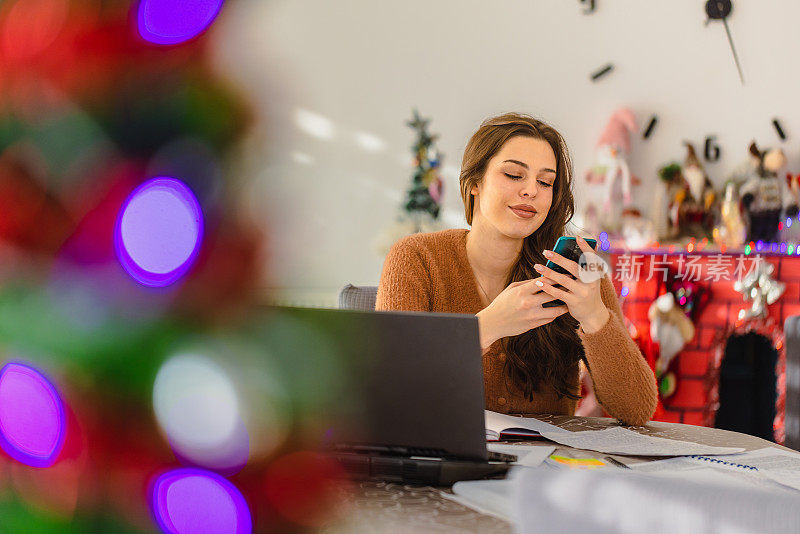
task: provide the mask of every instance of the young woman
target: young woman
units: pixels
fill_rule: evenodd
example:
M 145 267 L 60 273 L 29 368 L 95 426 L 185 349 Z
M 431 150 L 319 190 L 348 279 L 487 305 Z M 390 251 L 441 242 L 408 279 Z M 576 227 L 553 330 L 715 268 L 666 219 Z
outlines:
M 408 310 L 477 314 L 483 355 L 486 409 L 515 414 L 573 414 L 579 397 L 579 362 L 583 360 L 591 376 L 597 400 L 609 414 L 626 424 L 641 425 L 650 419 L 658 402 L 654 374 L 626 330 L 614 288 L 607 277 L 589 282 L 570 278 L 545 267 L 548 258 L 578 277 L 580 267 L 574 262 L 551 251 L 573 214 L 572 166 L 565 142 L 557 131 L 543 122 L 522 114 L 506 114 L 485 121 L 466 145 L 459 179 L 469 230 L 457 229 L 407 236 L 396 243 L 387 254 L 378 290 L 376 310 Z M 557 298 L 566 303 L 561 307 L 542 307 Z M 577 238 L 583 251 L 592 251 L 583 239 Z

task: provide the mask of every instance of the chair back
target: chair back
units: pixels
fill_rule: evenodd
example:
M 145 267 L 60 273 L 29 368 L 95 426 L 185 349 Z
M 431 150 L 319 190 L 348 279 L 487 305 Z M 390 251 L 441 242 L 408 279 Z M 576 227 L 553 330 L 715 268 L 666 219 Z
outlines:
M 374 310 L 375 308 L 377 293 L 377 286 L 356 286 L 348 284 L 340 290 L 338 301 L 338 305 L 340 309 L 360 310 Z

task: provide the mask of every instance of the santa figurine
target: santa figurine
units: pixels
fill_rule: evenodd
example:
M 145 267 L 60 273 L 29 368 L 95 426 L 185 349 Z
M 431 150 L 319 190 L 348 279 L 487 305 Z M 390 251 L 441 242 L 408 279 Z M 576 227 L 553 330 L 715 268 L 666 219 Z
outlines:
M 650 332 L 652 340 L 659 344 L 659 355 L 655 367 L 656 376 L 659 383 L 659 391 L 664 399 L 673 393 L 676 385 L 674 374 L 667 372 L 671 361 L 695 335 L 695 329 L 691 320 L 676 302 L 673 293 L 669 292 L 658 297 L 649 308 L 648 315 L 650 322 Z

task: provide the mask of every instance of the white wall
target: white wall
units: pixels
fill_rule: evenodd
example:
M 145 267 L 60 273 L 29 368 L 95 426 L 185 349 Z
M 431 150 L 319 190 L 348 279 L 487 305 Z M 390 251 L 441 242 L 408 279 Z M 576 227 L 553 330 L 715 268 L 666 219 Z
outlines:
M 751 138 L 766 146 L 781 144 L 788 156 L 790 169 L 800 173 L 800 71 L 798 67 L 800 2 L 789 0 L 736 1 L 729 25 L 744 69 L 746 85 L 741 87 L 722 23 L 705 24 L 704 0 L 597 0 L 597 12 L 585 16 L 579 0 L 500 1 L 458 0 L 314 0 L 242 0 L 228 3 L 215 29 L 216 62 L 254 102 L 262 129 L 249 141 L 249 166 L 241 176 L 253 209 L 268 220 L 270 259 L 268 284 L 302 300 L 329 299 L 344 283 L 377 284 L 383 259 L 374 246 L 381 233 L 392 225 L 410 181 L 412 132 L 405 124 L 413 106 L 432 119 L 430 131 L 440 134 L 438 146 L 445 155 L 445 219 L 447 226 L 465 226 L 457 176 L 464 145 L 484 117 L 510 110 L 529 112 L 551 123 L 563 133 L 571 149 L 579 176 L 592 164 L 595 141 L 611 113 L 621 105 L 633 108 L 642 127 L 654 112 L 660 119 L 651 140 L 635 139 L 629 165 L 644 182 L 635 193 L 635 205 L 648 212 L 660 165 L 684 158 L 683 140 L 694 141 L 699 151 L 706 136 L 715 133 L 724 152 L 719 163 L 705 165 L 717 186 L 744 158 Z M 317 138 L 297 125 L 300 110 L 325 118 Z M 378 138 L 384 145 L 377 151 L 364 150 L 354 137 L 361 132 Z M 609 61 L 616 70 L 595 84 L 588 75 Z M 789 140 L 781 143 L 770 122 L 779 117 Z

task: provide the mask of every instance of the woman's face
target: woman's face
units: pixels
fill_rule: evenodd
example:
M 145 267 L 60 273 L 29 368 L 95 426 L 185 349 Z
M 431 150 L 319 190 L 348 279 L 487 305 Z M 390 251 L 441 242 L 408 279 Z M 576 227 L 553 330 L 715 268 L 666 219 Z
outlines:
M 508 140 L 488 163 L 484 177 L 478 185 L 473 187 L 471 194 L 475 195 L 475 204 L 472 225 L 487 223 L 506 236 L 514 238 L 525 238 L 537 230 L 545 220 L 552 203 L 554 182 L 556 178 L 556 157 L 549 143 L 545 140 L 519 136 Z

